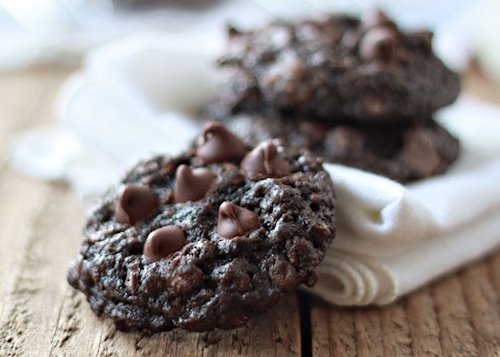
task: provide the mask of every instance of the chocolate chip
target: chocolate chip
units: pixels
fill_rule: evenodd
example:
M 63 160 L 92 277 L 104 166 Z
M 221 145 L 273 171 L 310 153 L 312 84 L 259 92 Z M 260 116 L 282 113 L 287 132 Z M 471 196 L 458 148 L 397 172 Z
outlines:
M 262 175 L 266 177 L 281 177 L 290 173 L 289 165 L 287 161 L 277 149 L 276 145 L 271 140 L 267 140 L 259 145 L 246 155 L 240 164 L 243 170 L 252 175 Z
M 181 248 L 185 246 L 187 241 L 182 229 L 176 226 L 166 226 L 155 230 L 148 235 L 144 247 L 144 255 L 154 260 L 158 260 L 164 258 L 173 253 L 180 250 Z
M 259 216 L 253 212 L 247 209 L 226 201 L 221 204 L 219 208 L 217 227 L 217 231 L 218 235 L 224 238 L 232 238 L 243 235 L 257 228 L 260 224 Z
M 433 32 L 423 30 L 425 31 L 420 31 L 414 32 L 410 34 L 410 37 L 414 39 L 417 44 L 418 45 L 429 54 L 433 53 L 432 52 L 432 46 Z
M 212 163 L 239 160 L 245 155 L 246 151 L 245 145 L 240 139 L 230 132 L 220 123 L 212 121 L 207 123 L 204 128 L 202 136 L 200 138 L 196 151 L 196 155 L 205 163 Z
M 176 203 L 181 203 L 191 201 L 196 201 L 203 198 L 212 186 L 215 180 L 215 176 L 209 168 L 198 168 L 192 169 L 186 165 L 180 165 L 177 169 L 176 174 L 176 178 L 174 198 Z
M 115 217 L 118 222 L 132 225 L 141 220 L 146 218 L 157 210 L 159 206 L 159 201 L 157 196 L 148 186 L 133 184 L 131 184 L 124 187 L 120 195 L 115 204 Z
M 395 57 L 398 44 L 398 38 L 394 31 L 384 28 L 377 27 L 368 31 L 363 37 L 359 45 L 359 54 L 362 59 L 367 60 L 380 60 L 386 62 L 391 61 Z

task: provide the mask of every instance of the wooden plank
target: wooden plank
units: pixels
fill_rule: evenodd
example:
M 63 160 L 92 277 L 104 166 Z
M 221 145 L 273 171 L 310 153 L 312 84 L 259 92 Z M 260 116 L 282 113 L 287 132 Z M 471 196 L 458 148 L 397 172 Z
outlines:
M 110 321 L 93 316 L 87 304 L 79 293 L 68 292 L 52 342 L 51 351 L 57 355 L 77 355 L 83 346 L 91 355 L 100 356 L 168 356 L 172 355 L 187 356 L 239 356 L 243 355 L 254 356 L 300 356 L 300 327 L 298 315 L 298 303 L 295 294 L 289 295 L 273 310 L 249 320 L 247 326 L 230 331 L 217 330 L 203 333 L 191 333 L 181 330 L 175 330 L 150 336 L 137 333 L 123 333 L 116 330 Z
M 359 308 L 344 308 L 331 305 L 316 298 L 312 299 L 311 310 L 312 348 L 313 356 L 441 356 L 445 355 L 470 356 L 498 356 L 500 352 L 500 279 L 500 252 L 486 261 L 476 264 L 429 287 L 422 289 L 391 305 L 383 307 Z
M 381 356 L 390 355 L 390 351 L 385 351 L 385 345 L 390 344 L 390 340 L 386 341 L 383 332 L 381 320 L 381 309 L 373 307 L 369 308 L 350 308 L 336 307 L 328 304 L 317 299 L 313 299 L 311 306 L 312 345 L 313 355 L 324 356 L 330 355 L 337 356 Z
M 18 270 L 14 277 L 9 294 L 5 298 L 6 311 L 2 315 L 1 355 L 7 355 L 13 352 L 18 352 L 24 355 L 35 355 L 41 351 L 49 351 L 54 330 L 59 314 L 58 302 L 66 284 L 65 280 L 68 261 L 68 252 L 76 249 L 81 223 L 81 207 L 69 194 L 54 186 L 50 186 L 46 191 L 45 198 L 42 202 L 41 207 L 30 226 L 30 234 L 22 250 L 22 258 L 17 262 Z M 39 190 L 44 188 L 44 184 L 40 184 Z
M 57 309 L 53 316 L 52 330 L 50 334 L 50 345 L 48 348 L 49 354 L 59 355 L 76 356 L 80 355 L 84 350 L 89 356 L 92 351 L 96 351 L 102 331 L 110 327 L 105 324 L 101 324 L 88 307 L 84 296 L 65 284 L 57 301 Z
M 357 309 L 352 312 L 354 315 L 354 332 L 356 344 L 357 356 L 363 356 L 380 357 L 384 356 L 384 352 L 383 337 L 380 322 L 380 312 L 378 308 L 363 308 L 361 309 Z
M 460 275 L 460 280 L 466 304 L 471 317 L 473 329 L 473 334 L 477 350 L 478 356 L 493 356 L 495 353 L 500 354 L 500 324 L 499 299 L 496 293 L 489 274 L 488 273 L 488 264 L 486 262 L 477 264 L 469 269 L 464 270 Z
M 79 331 L 75 328 L 65 328 L 66 333 L 54 341 L 53 350 L 56 354 L 70 355 L 78 352 L 83 343 L 92 351 L 92 355 L 99 356 L 169 356 L 173 355 L 184 356 L 258 356 L 299 356 L 301 351 L 300 340 L 300 323 L 298 313 L 298 302 L 295 294 L 290 294 L 273 310 L 249 320 L 247 326 L 230 331 L 219 330 L 201 333 L 191 333 L 181 330 L 177 330 L 148 336 L 136 333 L 124 333 L 117 331 L 109 321 L 94 319 L 86 319 L 87 326 L 82 326 L 82 319 L 78 323 L 86 332 Z M 85 303 L 80 303 L 77 309 L 89 310 Z M 90 331 L 100 331 L 95 338 L 87 339 L 92 335 Z M 78 311 L 73 311 L 73 314 L 83 314 Z M 69 315 L 64 310 L 61 315 Z
M 7 174 L 3 173 L 0 177 L 0 238 L 2 242 L 2 249 L 0 249 L 0 303 L 0 356 L 14 354 L 19 348 L 19 339 L 24 338 L 23 334 L 18 334 L 17 326 L 24 320 L 29 318 L 26 309 L 35 287 L 18 280 L 22 270 L 21 262 L 30 260 L 31 256 L 27 253 L 36 239 L 33 224 L 43 211 L 48 190 L 41 189 L 35 182 L 18 182 L 18 176 L 11 173 Z
M 311 321 L 312 353 L 314 356 L 318 356 L 322 355 L 329 356 L 333 354 L 332 349 L 331 337 L 335 336 L 333 332 L 329 329 L 330 317 L 328 310 L 328 305 L 317 298 L 312 298 L 310 317 Z M 346 347 L 341 352 L 337 351 L 337 355 L 341 353 L 345 356 L 353 356 L 353 351 L 348 350 Z
M 335 307 L 314 297 L 311 304 L 312 355 L 317 356 L 346 356 L 348 357 L 357 355 L 356 340 L 354 325 L 354 318 L 353 309 Z
M 406 299 L 405 304 L 407 312 L 407 317 L 411 339 L 412 352 L 416 357 L 421 355 L 438 357 L 444 355 L 441 346 L 439 324 L 435 307 L 434 301 L 429 288 L 425 288 L 414 293 Z
M 37 254 L 38 235 L 37 228 L 40 217 L 44 215 L 49 192 L 47 186 L 31 179 L 27 179 L 6 168 L 6 155 L 1 155 L 0 160 L 0 237 L 2 241 L 2 248 L 0 252 L 0 315 L 0 355 L 14 355 L 21 349 L 27 338 L 22 326 L 30 321 L 33 311 L 30 311 L 31 297 L 44 287 L 38 284 L 37 274 L 29 274 L 30 269 L 36 273 L 38 264 L 44 258 Z M 48 114 L 52 109 L 52 99 L 55 94 L 54 88 L 58 87 L 65 74 L 51 76 L 49 72 L 44 72 L 48 77 L 42 79 L 39 72 L 24 72 L 20 74 L 5 75 L 0 82 L 0 151 L 5 152 L 12 133 L 44 120 L 51 120 Z M 35 315 L 40 314 L 36 310 Z
M 395 357 L 412 356 L 412 348 L 406 307 L 404 303 L 400 303 L 389 306 L 380 309 L 380 322 L 384 351 L 384 356 L 393 356 Z
M 433 298 L 435 302 L 436 312 L 439 324 L 440 338 L 443 354 L 448 356 L 453 350 L 453 353 L 468 356 L 478 356 L 473 335 L 473 330 L 471 318 L 471 314 L 466 305 L 459 278 L 454 275 L 435 285 L 432 289 Z

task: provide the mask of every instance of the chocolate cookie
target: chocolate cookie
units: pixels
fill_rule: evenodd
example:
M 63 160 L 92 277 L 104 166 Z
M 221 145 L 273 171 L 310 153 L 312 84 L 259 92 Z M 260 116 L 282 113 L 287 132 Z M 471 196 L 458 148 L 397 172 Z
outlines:
M 226 53 L 219 61 L 221 67 L 228 74 L 229 82 L 222 94 L 212 103 L 209 115 L 220 117 L 242 112 L 279 115 L 288 118 L 304 115 L 311 119 L 328 123 L 351 122 L 393 122 L 428 117 L 437 109 L 453 102 L 458 95 L 460 88 L 459 78 L 444 65 L 433 53 L 431 44 L 432 33 L 427 31 L 404 33 L 381 12 L 373 12 L 360 20 L 346 16 L 331 16 L 323 20 L 294 23 L 273 23 L 264 28 L 249 32 L 241 32 L 233 28 L 229 30 L 229 45 Z
M 84 241 L 78 257 L 69 269 L 68 282 L 84 293 L 96 314 L 111 317 L 119 330 L 146 330 L 154 332 L 179 328 L 196 331 L 218 328 L 228 329 L 243 325 L 248 318 L 273 306 L 285 292 L 292 290 L 302 283 L 312 287 L 317 279 L 313 269 L 320 263 L 335 234 L 335 199 L 331 180 L 322 167 L 322 161 L 306 151 L 284 145 L 278 140 L 268 140 L 255 147 L 247 146 L 220 124 L 212 122 L 207 125 L 197 144 L 178 157 L 171 158 L 160 156 L 138 164 L 122 180 L 119 190 L 108 192 L 90 216 L 84 230 Z
M 355 167 L 391 178 L 400 182 L 409 182 L 444 173 L 457 158 L 459 153 L 459 141 L 431 119 L 422 120 L 410 125 L 405 124 L 375 125 L 345 125 L 329 126 L 305 120 L 295 122 L 278 118 L 272 119 L 245 115 L 241 115 L 233 118 L 227 122 L 227 127 L 237 134 L 246 134 L 250 141 L 255 142 L 265 140 L 272 137 L 279 137 L 288 142 L 307 148 L 317 155 L 321 156 L 329 162 Z

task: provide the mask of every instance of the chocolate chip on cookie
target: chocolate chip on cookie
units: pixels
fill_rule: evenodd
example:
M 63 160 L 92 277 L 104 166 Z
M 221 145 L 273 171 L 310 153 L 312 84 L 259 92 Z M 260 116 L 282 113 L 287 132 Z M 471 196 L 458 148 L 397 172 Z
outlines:
M 224 202 L 219 206 L 217 225 L 217 232 L 221 238 L 232 238 L 243 235 L 253 230 L 259 226 L 259 218 L 255 213 L 245 208 L 236 205 L 230 202 Z
M 215 180 L 215 176 L 210 169 L 202 167 L 194 169 L 192 169 L 187 165 L 182 164 L 176 169 L 176 180 L 174 194 L 176 204 L 191 201 L 197 201 L 205 196 L 212 186 Z
M 281 177 L 289 174 L 289 164 L 280 152 L 278 152 L 277 146 L 270 140 L 268 140 L 263 142 L 256 147 L 244 157 L 241 163 L 242 169 L 247 173 L 253 175 L 261 175 L 265 177 Z
M 144 247 L 144 255 L 154 260 L 158 260 L 167 257 L 171 254 L 181 249 L 186 243 L 186 239 L 184 233 L 179 227 L 173 226 L 165 226 L 151 232 L 146 239 Z
M 224 162 L 238 160 L 245 154 L 246 150 L 244 143 L 230 132 L 221 124 L 217 122 L 208 122 L 205 126 L 203 133 L 200 137 L 196 151 L 196 155 L 205 163 Z
M 116 202 L 115 207 L 116 220 L 121 223 L 134 224 L 138 221 L 146 218 L 154 212 L 158 208 L 159 204 L 157 196 L 151 189 L 143 185 L 132 184 L 124 186 Z
M 316 279 L 314 269 L 322 260 L 335 234 L 335 199 L 331 179 L 322 167 L 322 162 L 307 151 L 283 144 L 280 140 L 268 141 L 255 147 L 247 146 L 219 123 L 209 123 L 196 144 L 177 157 L 160 156 L 138 164 L 126 176 L 119 185 L 126 187 L 124 192 L 109 191 L 90 215 L 84 230 L 84 241 L 78 257 L 72 265 L 68 274 L 68 283 L 85 294 L 94 313 L 112 318 L 119 330 L 147 330 L 152 332 L 170 330 L 177 327 L 193 331 L 200 331 L 241 326 L 252 316 L 271 308 L 282 295 L 302 284 L 313 285 Z

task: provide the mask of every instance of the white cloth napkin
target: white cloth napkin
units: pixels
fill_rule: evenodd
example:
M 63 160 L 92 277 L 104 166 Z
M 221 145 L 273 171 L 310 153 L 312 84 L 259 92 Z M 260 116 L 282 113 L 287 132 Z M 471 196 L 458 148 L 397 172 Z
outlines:
M 500 244 L 500 109 L 468 98 L 461 98 L 456 104 L 438 114 L 439 121 L 461 139 L 462 147 L 461 157 L 447 174 L 405 186 L 380 176 L 334 164 L 325 164 L 335 184 L 337 194 L 338 234 L 325 260 L 318 269 L 320 276 L 318 284 L 309 290 L 333 303 L 344 305 L 384 304 L 432 280 L 496 249 Z M 116 181 L 126 168 L 138 160 L 154 153 L 176 153 L 199 131 L 198 125 L 189 119 L 218 88 L 220 77 L 211 64 L 220 49 L 220 43 L 206 40 L 199 33 L 187 38 L 167 37 L 150 34 L 123 41 L 94 52 L 88 57 L 84 70 L 70 79 L 61 92 L 58 109 L 62 121 L 57 127 L 38 129 L 20 135 L 12 145 L 11 160 L 14 165 L 28 172 L 47 179 L 65 179 L 71 182 L 77 191 L 84 194 L 99 193 Z

